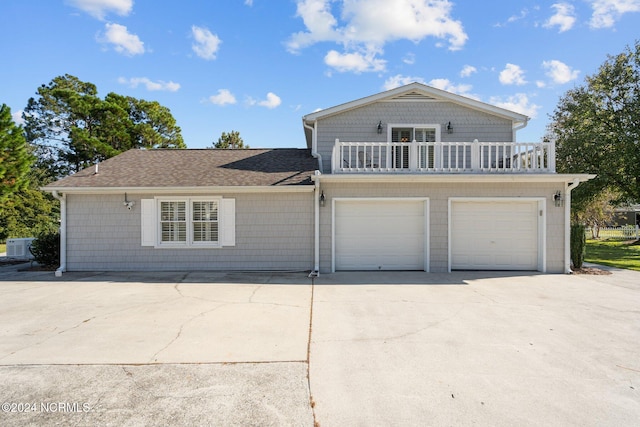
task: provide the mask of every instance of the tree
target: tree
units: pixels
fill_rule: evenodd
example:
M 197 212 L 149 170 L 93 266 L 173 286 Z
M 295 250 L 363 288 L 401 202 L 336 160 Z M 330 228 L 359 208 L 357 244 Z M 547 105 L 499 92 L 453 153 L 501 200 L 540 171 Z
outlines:
M 232 130 L 229 134 L 223 132 L 221 136 L 218 140 L 214 145 L 214 148 L 219 149 L 246 149 L 250 148 L 247 144 L 245 147 L 243 140 L 240 136 L 240 132 Z
M 636 41 L 634 48 L 629 47 L 622 53 L 616 56 L 610 56 L 595 75 L 586 77 L 586 84 L 568 91 L 560 100 L 551 118 L 550 136 L 556 143 L 557 163 L 559 172 L 597 173 L 597 178 L 577 187 L 571 198 L 577 203 L 573 206 L 581 211 L 600 192 L 609 188 L 620 195 L 620 201 L 640 203 L 640 42 Z
M 575 223 L 583 224 L 591 228 L 592 238 L 598 238 L 599 234 L 600 228 L 607 225 L 614 217 L 615 200 L 619 199 L 619 195 L 616 194 L 609 189 L 604 189 L 583 205 L 582 210 L 575 210 L 573 221 Z
M 7 197 L 25 187 L 28 183 L 27 175 L 30 167 L 33 162 L 33 158 L 29 151 L 22 129 L 13 122 L 10 109 L 7 105 L 3 104 L 0 107 L 0 204 L 0 211 Z
M 35 153 L 38 159 L 38 166 L 48 171 L 51 177 L 55 179 L 116 155 L 131 148 L 186 148 L 179 128 L 169 109 L 154 101 L 145 101 L 110 93 L 103 99 L 99 98 L 96 86 L 92 83 L 84 82 L 73 76 L 67 75 L 55 77 L 48 85 L 43 85 L 37 88 L 37 98 L 30 98 L 24 112 L 26 138 L 35 148 Z
M 51 195 L 40 190 L 34 187 L 33 182 L 30 187 L 22 190 L 11 195 L 6 199 L 0 212 L 0 241 L 4 241 L 8 238 L 15 237 L 33 237 L 43 233 L 57 231 L 59 226 L 59 203 Z

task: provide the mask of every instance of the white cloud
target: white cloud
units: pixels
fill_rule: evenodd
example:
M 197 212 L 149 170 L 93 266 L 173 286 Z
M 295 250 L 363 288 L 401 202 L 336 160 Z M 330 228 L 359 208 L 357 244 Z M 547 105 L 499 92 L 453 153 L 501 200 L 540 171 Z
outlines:
M 271 92 L 269 92 L 265 100 L 258 102 L 258 105 L 261 106 L 271 109 L 278 107 L 281 103 L 281 98 L 279 97 L 275 94 Z
M 136 88 L 140 85 L 144 85 L 148 91 L 164 91 L 175 92 L 179 90 L 181 86 L 180 84 L 171 81 L 167 82 L 161 80 L 155 81 L 155 82 L 146 77 L 135 77 L 127 79 L 121 76 L 118 80 L 119 83 L 128 85 L 133 88 Z
M 281 98 L 272 92 L 268 92 L 265 100 L 259 101 L 254 99 L 248 96 L 246 103 L 250 106 L 258 105 L 259 106 L 265 107 L 269 109 L 273 109 L 281 105 Z
M 399 74 L 388 78 L 385 82 L 383 86 L 384 90 L 390 90 L 402 86 L 415 82 L 426 84 L 424 80 L 419 77 L 403 76 Z
M 508 85 L 523 85 L 527 83 L 524 77 L 524 71 L 518 65 L 507 63 L 505 69 L 499 73 L 499 80 L 501 84 Z
M 17 111 L 12 113 L 12 118 L 15 124 L 19 125 L 23 125 L 25 122 L 22 116 L 22 115 L 24 111 L 22 110 Z
M 411 65 L 415 64 L 415 54 L 411 53 L 409 53 L 401 60 L 406 64 Z
M 449 50 L 460 50 L 464 45 L 468 37 L 460 21 L 451 18 L 452 3 L 448 0 L 297 0 L 297 16 L 303 19 L 306 30 L 291 35 L 286 44 L 289 51 L 295 53 L 316 43 L 325 42 L 334 42 L 344 46 L 344 54 L 333 50 L 327 56 L 343 70 L 351 70 L 356 72 L 380 70 L 382 60 L 372 60 L 373 53 L 381 53 L 386 43 L 396 40 L 410 40 L 417 43 L 429 36 L 448 41 Z M 362 61 L 370 63 L 366 66 L 356 65 L 345 67 L 345 62 Z
M 523 114 L 531 118 L 535 118 L 541 106 L 535 104 L 531 102 L 526 94 L 522 93 L 518 93 L 504 100 L 500 97 L 491 97 L 489 103 L 496 106 Z
M 552 79 L 553 83 L 560 84 L 564 84 L 576 79 L 580 71 L 578 70 L 574 70 L 570 67 L 562 62 L 557 60 L 552 60 L 548 61 L 543 61 L 542 66 L 546 70 L 546 75 Z
M 211 60 L 215 59 L 219 47 L 222 42 L 218 36 L 211 33 L 206 27 L 199 27 L 194 25 L 192 28 L 192 35 L 195 41 L 192 45 L 192 48 L 196 55 L 206 60 Z
M 131 12 L 133 4 L 133 0 L 66 0 L 66 2 L 72 6 L 84 11 L 85 12 L 98 19 L 103 20 L 106 15 L 111 12 L 115 13 L 121 16 L 126 16 Z
M 640 0 L 590 0 L 593 11 L 590 22 L 590 26 L 595 29 L 613 27 L 616 21 L 620 19 L 623 14 L 633 12 L 640 12 Z
M 112 44 L 117 52 L 130 56 L 141 54 L 145 52 L 144 44 L 137 35 L 129 33 L 126 26 L 118 24 L 106 23 L 105 26 L 105 31 L 104 36 L 98 40 L 104 43 Z
M 460 72 L 460 76 L 463 77 L 468 77 L 477 72 L 477 68 L 473 66 L 469 65 L 465 65 L 461 71 Z
M 551 28 L 557 26 L 560 33 L 570 30 L 574 25 L 576 21 L 575 10 L 574 6 L 569 3 L 557 3 L 550 6 L 556 10 L 554 15 L 549 18 L 544 24 L 543 26 L 547 28 Z
M 507 20 L 508 23 L 512 23 L 523 19 L 529 14 L 529 10 L 527 8 L 523 8 L 518 15 L 514 15 L 510 16 Z
M 443 78 L 433 79 L 427 83 L 429 84 L 427 85 L 449 92 L 464 96 L 470 98 L 479 100 L 478 96 L 471 93 L 472 85 L 466 84 L 459 84 L 457 85 L 447 79 Z
M 253 6 L 253 0 L 245 0 L 245 5 L 249 6 Z
M 345 72 L 349 71 L 355 73 L 384 71 L 386 66 L 386 61 L 375 57 L 377 52 L 349 53 L 342 54 L 334 50 L 330 50 L 324 58 L 324 63 L 340 72 Z
M 229 104 L 236 104 L 237 101 L 234 95 L 227 89 L 219 89 L 217 94 L 209 97 L 209 101 L 214 104 L 222 106 Z

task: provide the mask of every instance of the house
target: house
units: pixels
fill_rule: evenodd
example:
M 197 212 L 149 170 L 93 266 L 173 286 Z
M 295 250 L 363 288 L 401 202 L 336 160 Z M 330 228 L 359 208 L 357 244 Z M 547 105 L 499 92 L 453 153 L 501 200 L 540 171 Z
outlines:
M 633 226 L 640 227 L 640 205 L 636 204 L 637 205 L 630 205 L 620 206 L 614 209 L 613 217 L 610 225 L 615 227 L 628 226 Z
M 593 175 L 555 173 L 555 144 L 547 142 L 516 143 L 515 132 L 528 124 L 526 116 L 418 83 L 411 84 L 309 114 L 302 118 L 307 147 L 303 149 L 198 150 L 131 150 L 44 187 L 61 201 L 61 265 L 57 274 L 67 270 L 274 270 L 328 273 L 340 270 L 421 270 L 440 273 L 460 269 L 485 270 L 528 270 L 554 273 L 569 272 L 569 228 L 570 190 Z

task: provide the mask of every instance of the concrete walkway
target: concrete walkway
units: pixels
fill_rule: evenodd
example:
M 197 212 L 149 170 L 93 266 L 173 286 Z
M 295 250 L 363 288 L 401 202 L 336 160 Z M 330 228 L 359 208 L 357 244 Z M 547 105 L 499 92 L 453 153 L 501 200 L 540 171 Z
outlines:
M 640 367 L 637 348 L 640 337 L 640 273 L 616 270 L 610 275 L 594 276 L 464 272 L 448 274 L 408 273 L 341 273 L 320 276 L 313 286 L 305 274 L 183 273 L 68 273 L 56 279 L 51 272 L 21 272 L 14 266 L 0 267 L 0 374 L 3 408 L 0 425 L 298 425 L 302 426 L 389 425 L 550 425 L 613 426 L 636 425 L 640 415 Z

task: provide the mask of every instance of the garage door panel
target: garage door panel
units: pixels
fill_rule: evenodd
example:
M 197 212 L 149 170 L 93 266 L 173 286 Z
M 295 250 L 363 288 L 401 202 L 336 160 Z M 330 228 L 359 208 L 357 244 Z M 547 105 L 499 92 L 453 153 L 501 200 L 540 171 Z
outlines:
M 454 201 L 451 205 L 451 269 L 506 270 L 537 270 L 539 253 L 538 206 L 537 201 Z
M 424 201 L 389 200 L 379 201 L 337 201 L 335 211 L 335 261 L 337 270 L 423 270 L 425 262 L 425 216 Z

